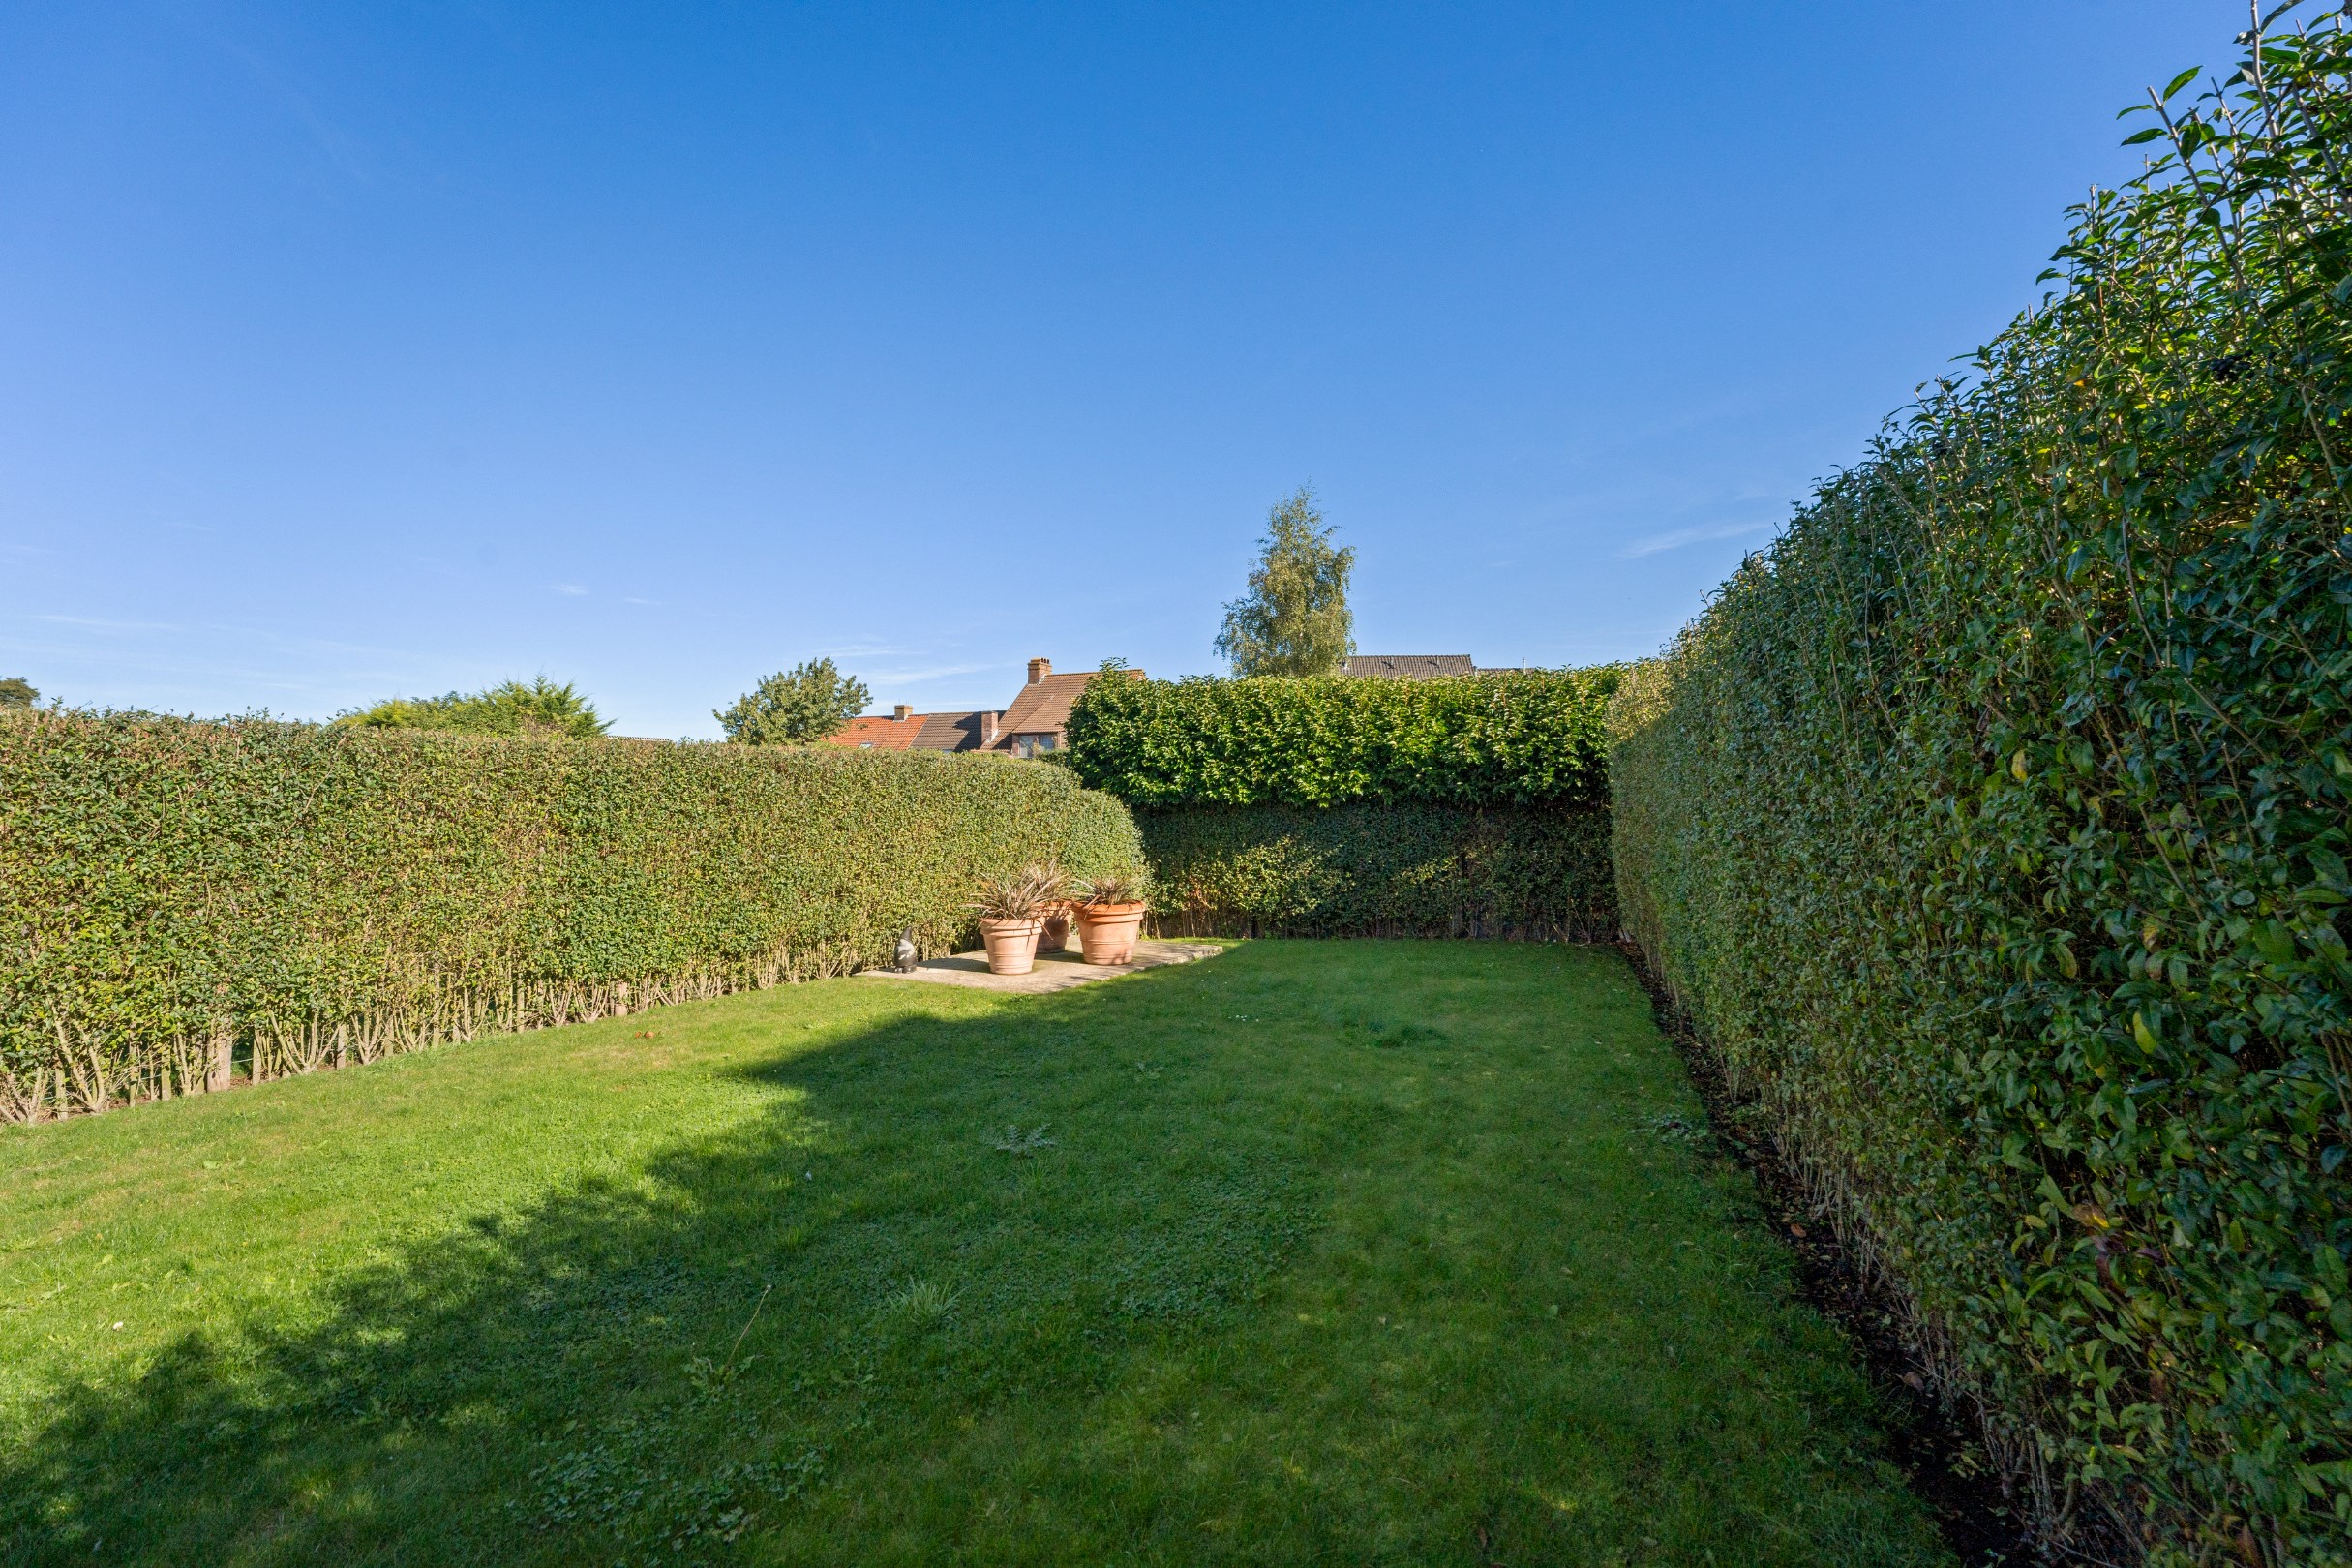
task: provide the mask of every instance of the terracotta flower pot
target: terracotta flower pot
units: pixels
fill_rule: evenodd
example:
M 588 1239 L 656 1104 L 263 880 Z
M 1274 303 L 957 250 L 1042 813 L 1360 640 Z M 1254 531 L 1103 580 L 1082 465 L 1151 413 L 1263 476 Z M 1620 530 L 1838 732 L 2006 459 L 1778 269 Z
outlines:
M 1083 961 L 1091 965 L 1123 965 L 1131 961 L 1139 928 L 1149 905 L 1140 901 L 1115 905 L 1080 905 L 1077 912 Z
M 1036 950 L 1040 953 L 1059 953 L 1066 950 L 1070 924 L 1070 912 L 1073 906 L 1067 903 L 1057 903 L 1049 908 L 1044 917 L 1042 928 Z
M 1033 969 L 1037 944 L 1043 925 L 1043 920 L 1035 917 L 1015 920 L 982 919 L 979 921 L 985 945 L 990 973 L 997 975 L 1017 975 L 1029 973 Z

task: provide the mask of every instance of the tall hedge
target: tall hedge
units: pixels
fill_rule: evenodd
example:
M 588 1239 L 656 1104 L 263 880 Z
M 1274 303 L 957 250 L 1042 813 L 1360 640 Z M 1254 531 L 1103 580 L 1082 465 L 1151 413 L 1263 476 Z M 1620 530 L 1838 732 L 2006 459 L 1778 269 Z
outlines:
M 2054 295 L 1977 353 L 1973 377 L 1938 388 L 1737 574 L 1660 663 L 1632 675 L 1614 709 L 1615 862 L 1629 927 L 1733 1070 L 1754 1087 L 1850 1228 L 1912 1292 L 1952 1388 L 1980 1402 L 2042 1493 L 2054 1527 L 2096 1496 L 2160 1562 L 2352 1563 L 2352 1123 L 2347 811 L 2352 793 L 2352 60 L 2340 13 L 2249 49 L 2225 96 L 2172 97 L 2140 135 L 2160 156 L 2144 178 L 2076 208 Z
M 1620 676 L 1615 665 L 1578 670 L 1503 672 L 1423 680 L 1325 678 L 1094 681 L 1074 705 L 1068 728 L 1068 763 L 1086 783 L 1140 806 L 1330 806 L 1355 801 L 1489 806 L 1588 806 L 1606 801 L 1606 707 Z
M 1312 936 L 1488 936 L 1584 940 L 1615 934 L 1615 900 L 1607 849 L 1606 713 L 1621 671 L 1610 665 L 1583 670 L 1503 672 L 1425 680 L 1322 678 L 1094 681 L 1072 709 L 1066 760 L 1082 779 L 1135 805 L 1158 890 L 1154 924 L 1162 933 Z
M 1359 802 L 1327 808 L 1282 806 L 1139 808 L 1135 815 L 1157 886 L 1152 922 L 1160 934 L 1325 937 L 1489 937 L 1529 940 L 1612 941 L 1619 926 L 1609 855 L 1609 817 L 1604 807 L 1496 807 Z
M 979 878 L 1051 855 L 1078 873 L 1136 863 L 1140 849 L 1126 808 L 1056 769 L 999 758 L 602 741 L 499 739 L 244 721 L 217 725 L 149 716 L 0 713 L 0 1115 L 22 1119 L 220 1085 L 233 1058 L 246 1076 L 270 1077 L 446 1040 L 637 1010 L 648 1004 L 845 971 L 882 959 L 908 924 L 927 950 L 945 949 L 971 926 L 965 903 Z

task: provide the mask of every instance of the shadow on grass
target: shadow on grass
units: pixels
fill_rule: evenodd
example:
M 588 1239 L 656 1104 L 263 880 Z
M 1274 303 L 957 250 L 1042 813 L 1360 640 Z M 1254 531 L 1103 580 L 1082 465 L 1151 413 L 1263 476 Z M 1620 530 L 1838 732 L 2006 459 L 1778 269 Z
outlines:
M 480 1219 L 399 1249 L 282 1317 L 189 1332 L 127 1380 L 60 1389 L 40 1426 L 0 1448 L 0 1562 L 697 1560 L 748 1527 L 780 1522 L 825 1475 L 934 1434 L 990 1402 L 1103 1386 L 1137 1345 L 1221 1315 L 1260 1289 L 1310 1221 L 1299 1150 L 1264 1117 L 1180 1120 L 1156 1070 L 1109 1061 L 1105 1046 L 1193 1027 L 1159 1002 L 1155 976 L 963 1020 L 908 1016 L 752 1071 L 788 1092 L 752 1126 L 550 1196 L 517 1219 Z

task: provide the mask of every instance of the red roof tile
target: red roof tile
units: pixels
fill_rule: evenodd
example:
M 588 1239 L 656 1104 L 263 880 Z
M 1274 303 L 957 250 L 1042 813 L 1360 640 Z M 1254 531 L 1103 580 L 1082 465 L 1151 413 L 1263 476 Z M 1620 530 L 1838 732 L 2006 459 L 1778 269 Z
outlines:
M 901 719 L 887 715 L 865 715 L 851 719 L 842 730 L 826 739 L 828 743 L 848 747 L 886 750 L 911 749 L 922 728 L 923 715 L 914 715 Z
M 843 729 L 827 739 L 827 743 L 859 749 L 963 751 L 981 749 L 986 718 L 995 717 L 991 749 L 1012 750 L 1014 736 L 1051 734 L 1061 742 L 1072 703 L 1100 671 L 1057 675 L 1045 674 L 1024 684 L 1007 710 L 991 714 L 988 709 L 966 712 L 911 713 L 903 719 L 890 715 L 864 715 L 851 719 Z M 1129 670 L 1126 675 L 1143 679 L 1143 671 Z
M 981 748 L 982 720 L 988 709 L 964 712 L 910 713 L 904 720 L 891 715 L 864 715 L 851 719 L 842 730 L 826 739 L 826 743 L 851 748 L 888 750 L 969 751 Z

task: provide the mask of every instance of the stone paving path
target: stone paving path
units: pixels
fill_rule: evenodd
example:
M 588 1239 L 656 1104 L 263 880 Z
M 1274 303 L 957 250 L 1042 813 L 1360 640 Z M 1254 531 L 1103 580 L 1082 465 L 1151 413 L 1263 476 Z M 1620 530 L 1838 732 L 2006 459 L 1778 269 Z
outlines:
M 1029 975 L 996 976 L 988 972 L 984 950 L 923 961 L 909 975 L 888 968 L 865 969 L 860 975 L 901 980 L 929 981 L 1014 994 L 1045 994 L 1087 982 L 1216 956 L 1223 950 L 1216 944 L 1159 940 L 1138 940 L 1131 964 L 1120 966 L 1092 966 L 1083 963 L 1073 936 L 1070 950 L 1061 953 L 1040 953 Z

